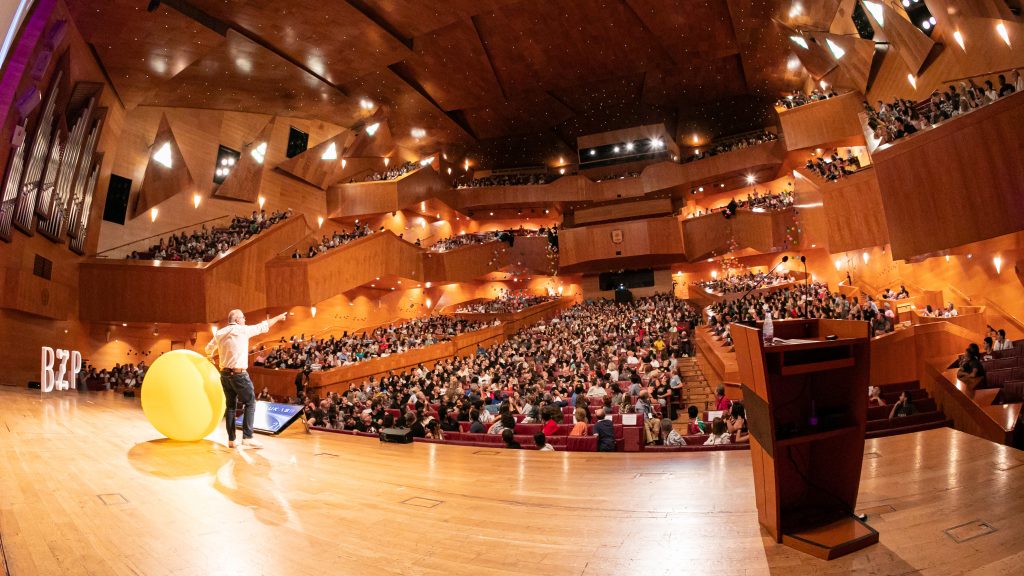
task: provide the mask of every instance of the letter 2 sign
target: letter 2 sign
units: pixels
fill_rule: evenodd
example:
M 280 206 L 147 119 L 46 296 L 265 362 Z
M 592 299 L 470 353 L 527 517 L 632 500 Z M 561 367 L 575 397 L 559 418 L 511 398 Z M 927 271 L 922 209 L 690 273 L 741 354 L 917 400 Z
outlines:
M 77 351 L 70 351 L 62 349 L 53 349 L 49 347 L 42 347 L 41 356 L 40 388 L 42 393 L 48 393 L 57 390 L 67 390 L 71 388 L 76 388 L 77 375 L 81 370 L 82 361 L 81 354 Z M 71 364 L 69 372 L 68 365 L 69 359 Z

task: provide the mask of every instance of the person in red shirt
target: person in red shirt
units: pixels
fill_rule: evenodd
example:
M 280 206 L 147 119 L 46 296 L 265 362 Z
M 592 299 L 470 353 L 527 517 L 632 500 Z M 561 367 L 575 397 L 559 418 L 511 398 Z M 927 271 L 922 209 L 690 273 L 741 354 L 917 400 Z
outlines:
M 719 384 L 716 389 L 716 401 L 715 403 L 717 411 L 722 411 L 728 413 L 731 409 L 732 401 L 725 396 L 725 389 L 723 384 Z

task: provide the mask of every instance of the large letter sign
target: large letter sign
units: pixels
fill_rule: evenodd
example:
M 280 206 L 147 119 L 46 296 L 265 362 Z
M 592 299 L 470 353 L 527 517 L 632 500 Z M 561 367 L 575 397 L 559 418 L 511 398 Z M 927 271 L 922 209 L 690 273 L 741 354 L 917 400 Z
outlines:
M 61 349 L 55 350 L 49 347 L 42 347 L 41 358 L 40 389 L 42 393 L 48 393 L 57 390 L 66 390 L 77 387 L 77 376 L 81 369 L 82 360 L 80 352 Z M 68 364 L 69 359 L 71 364 L 69 372 Z

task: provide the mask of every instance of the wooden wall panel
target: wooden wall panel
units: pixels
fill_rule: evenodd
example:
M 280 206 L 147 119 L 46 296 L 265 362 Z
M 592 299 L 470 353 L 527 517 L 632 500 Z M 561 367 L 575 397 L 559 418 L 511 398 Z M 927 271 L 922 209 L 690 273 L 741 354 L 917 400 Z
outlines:
M 785 150 L 794 150 L 822 146 L 842 140 L 863 137 L 863 131 L 857 115 L 863 108 L 863 96 L 856 92 L 850 92 L 833 98 L 778 112 L 782 133 L 785 139 Z
M 821 182 L 822 198 L 828 236 L 827 241 L 830 250 L 834 252 L 853 250 L 874 246 L 881 246 L 890 242 L 878 182 L 873 167 L 868 167 L 853 175 L 835 182 Z
M 747 210 L 739 210 L 734 217 L 726 220 L 721 212 L 682 220 L 686 259 L 692 262 L 738 250 L 750 248 L 763 252 L 774 252 L 785 248 L 787 228 L 793 225 L 794 209 L 781 211 L 757 213 Z
M 587 262 L 646 257 L 657 255 L 679 258 L 683 257 L 683 244 L 678 220 L 674 217 L 661 217 L 587 226 L 563 230 L 559 235 L 560 259 L 560 269 L 571 270 L 576 266 Z M 621 233 L 621 241 L 617 243 L 613 240 L 613 234 Z
M 349 183 L 334 185 L 327 190 L 326 199 L 328 215 L 334 218 L 361 218 L 406 209 L 425 201 L 436 199 L 453 208 L 458 208 L 456 194 L 450 188 L 448 181 L 430 167 L 424 167 L 393 180 Z
M 1024 109 L 1024 94 L 1014 94 L 986 107 L 956 118 L 930 130 L 916 134 L 876 151 L 874 159 L 894 257 L 904 259 L 1014 232 L 1024 229 L 1024 197 L 1019 192 L 1018 183 L 1024 181 Z
M 637 200 L 577 209 L 573 215 L 573 221 L 575 225 L 579 225 L 649 216 L 660 216 L 673 213 L 672 201 L 667 197 L 647 200 Z

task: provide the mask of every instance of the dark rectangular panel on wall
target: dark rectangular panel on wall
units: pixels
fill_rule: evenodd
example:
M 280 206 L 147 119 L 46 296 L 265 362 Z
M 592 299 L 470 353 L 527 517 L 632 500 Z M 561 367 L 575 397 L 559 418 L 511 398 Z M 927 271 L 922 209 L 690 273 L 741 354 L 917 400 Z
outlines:
M 125 223 L 132 182 L 132 180 L 115 174 L 111 174 L 105 203 L 104 207 L 103 220 L 123 225 Z
M 601 273 L 599 276 L 599 283 L 601 291 L 615 290 L 621 288 L 629 289 L 634 288 L 653 287 L 655 284 L 653 269 L 646 269 L 644 270 L 629 270 L 621 272 L 613 272 Z
M 289 135 L 287 145 L 286 154 L 287 158 L 291 158 L 306 151 L 308 147 L 308 141 L 309 137 L 307 133 L 300 130 L 294 127 L 289 127 Z

